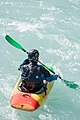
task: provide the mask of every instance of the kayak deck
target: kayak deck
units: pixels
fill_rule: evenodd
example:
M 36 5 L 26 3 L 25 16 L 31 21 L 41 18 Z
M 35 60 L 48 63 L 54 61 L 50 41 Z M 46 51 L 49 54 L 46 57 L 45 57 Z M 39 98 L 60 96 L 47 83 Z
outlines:
M 40 94 L 28 93 L 22 92 L 19 90 L 18 89 L 18 84 L 20 83 L 21 79 L 19 79 L 14 88 L 11 95 L 10 101 L 10 105 L 14 108 L 22 110 L 31 111 L 33 111 L 40 107 L 46 99 L 48 95 L 51 90 L 52 87 L 54 83 L 52 80 L 52 82 L 48 82 L 47 87 L 47 93 L 46 97 L 44 92 Z

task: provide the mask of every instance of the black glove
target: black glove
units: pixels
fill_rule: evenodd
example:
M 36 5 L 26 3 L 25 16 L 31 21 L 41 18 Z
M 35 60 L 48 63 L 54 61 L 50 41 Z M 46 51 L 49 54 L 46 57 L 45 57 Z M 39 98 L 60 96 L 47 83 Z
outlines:
M 20 67 L 18 69 L 20 72 Z

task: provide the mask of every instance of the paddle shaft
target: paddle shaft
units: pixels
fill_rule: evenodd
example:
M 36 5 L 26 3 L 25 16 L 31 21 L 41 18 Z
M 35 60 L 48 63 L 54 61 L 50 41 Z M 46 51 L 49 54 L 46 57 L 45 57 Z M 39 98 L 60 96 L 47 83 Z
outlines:
M 14 40 L 8 35 L 6 35 L 5 38 L 11 45 L 19 49 L 20 49 L 28 54 L 28 53 L 19 43 Z M 75 82 L 68 81 L 64 79 L 62 79 L 58 74 L 58 76 L 61 80 L 62 81 L 66 84 L 65 85 L 71 88 L 75 89 L 80 88 L 79 85 L 74 83 Z M 41 64 L 43 64 L 41 65 L 50 71 L 54 74 L 56 73 L 41 62 L 39 61 L 37 61 Z

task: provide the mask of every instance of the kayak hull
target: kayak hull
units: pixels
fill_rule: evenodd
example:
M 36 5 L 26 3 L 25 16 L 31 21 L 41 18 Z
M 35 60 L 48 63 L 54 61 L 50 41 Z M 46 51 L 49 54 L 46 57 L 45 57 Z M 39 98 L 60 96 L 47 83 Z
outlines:
M 19 79 L 14 88 L 11 95 L 10 102 L 11 107 L 22 110 L 31 111 L 33 111 L 40 107 L 46 99 L 48 95 L 51 90 L 54 83 L 52 80 L 52 82 L 48 82 L 47 87 L 47 93 L 46 97 L 44 92 L 40 94 L 28 93 L 22 92 L 19 90 L 18 89 L 18 84 L 20 83 L 21 79 Z
M 21 92 L 18 88 L 18 86 L 21 80 L 22 80 L 20 77 L 16 84 L 12 92 L 10 99 L 10 103 L 11 107 L 22 110 L 29 111 L 34 111 L 41 106 L 46 99 L 51 90 L 54 83 L 54 81 L 50 82 L 48 82 L 47 87 L 47 94 L 46 96 L 44 92 L 40 94 L 29 93 Z
M 34 99 L 32 97 L 30 94 L 23 94 L 19 93 L 17 94 L 12 96 L 10 100 L 10 105 L 14 108 L 22 110 L 30 111 L 34 111 L 35 110 L 40 106 L 38 102 Z

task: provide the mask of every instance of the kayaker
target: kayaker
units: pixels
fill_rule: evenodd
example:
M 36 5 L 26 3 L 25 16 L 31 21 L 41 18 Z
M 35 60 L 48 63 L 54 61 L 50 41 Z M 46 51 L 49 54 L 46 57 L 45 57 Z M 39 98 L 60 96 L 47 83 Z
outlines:
M 37 94 L 42 92 L 46 92 L 45 93 L 46 96 L 47 83 L 47 79 L 45 78 L 49 78 L 51 76 L 48 70 L 43 67 L 43 66 L 38 64 L 39 56 L 39 52 L 35 49 L 33 49 L 29 51 L 28 54 L 28 59 L 25 59 L 18 69 L 18 70 L 22 71 L 21 77 L 22 79 L 21 83 L 19 85 L 19 89 L 24 92 L 26 92 L 37 93 Z M 56 78 L 54 79 L 57 79 L 57 75 Z M 51 82 L 51 79 L 50 80 Z

